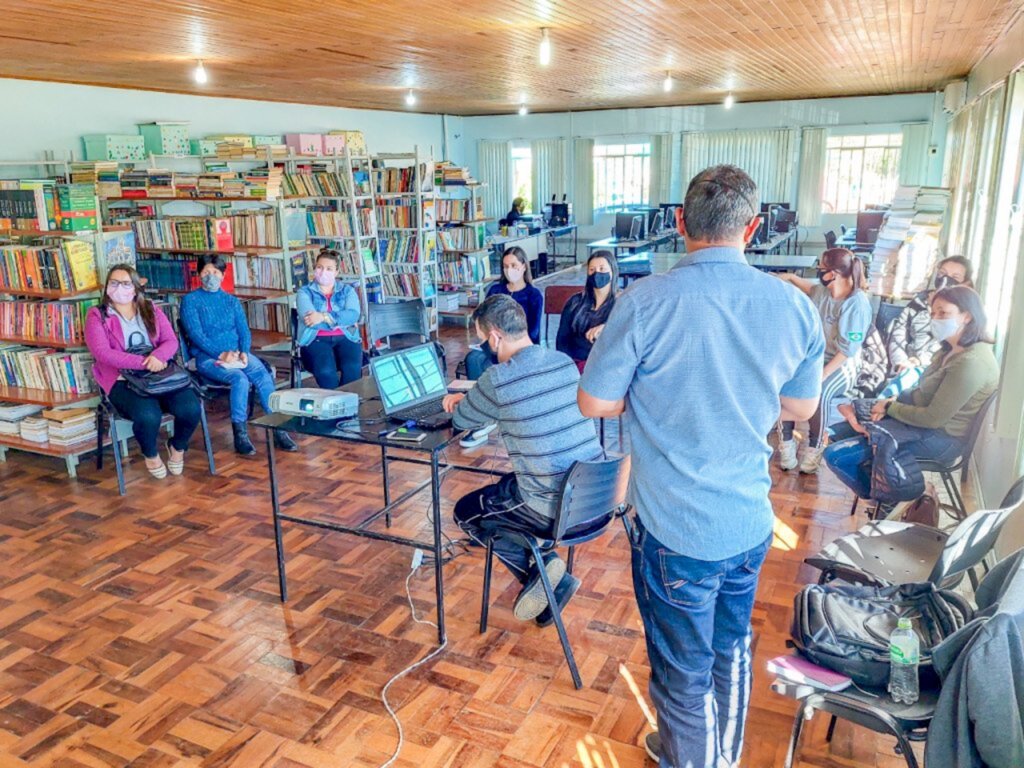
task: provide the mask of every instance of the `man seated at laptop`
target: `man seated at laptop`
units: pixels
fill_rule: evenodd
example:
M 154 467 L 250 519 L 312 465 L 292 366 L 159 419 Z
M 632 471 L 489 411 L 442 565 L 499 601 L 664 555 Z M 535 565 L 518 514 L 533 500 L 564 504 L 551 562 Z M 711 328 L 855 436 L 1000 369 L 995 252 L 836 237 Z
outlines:
M 532 344 L 528 334 L 526 314 L 510 296 L 494 294 L 481 303 L 472 314 L 477 336 L 495 352 L 499 363 L 486 370 L 469 393 L 449 395 L 444 400 L 445 410 L 453 414 L 455 428 L 470 430 L 497 422 L 514 471 L 493 484 L 468 494 L 455 504 L 454 520 L 477 543 L 483 545 L 493 535 L 487 521 L 495 519 L 541 537 L 550 537 L 564 475 L 575 461 L 597 461 L 605 456 L 592 421 L 583 417 L 575 401 L 579 378 L 578 368 L 566 354 Z M 494 537 L 494 552 L 522 585 L 513 610 L 519 620 L 535 619 L 543 626 L 553 621 L 536 563 L 531 562 L 530 550 L 499 537 Z M 546 555 L 543 564 L 561 608 L 577 590 L 581 582 L 566 571 L 565 562 L 553 552 Z

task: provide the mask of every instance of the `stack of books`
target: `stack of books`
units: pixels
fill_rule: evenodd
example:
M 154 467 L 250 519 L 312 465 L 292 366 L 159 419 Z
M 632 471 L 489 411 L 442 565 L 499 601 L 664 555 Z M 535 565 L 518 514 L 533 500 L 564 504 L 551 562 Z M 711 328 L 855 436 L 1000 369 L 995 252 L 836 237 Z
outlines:
M 898 188 L 891 207 L 885 217 L 872 255 L 873 266 L 870 284 L 871 291 L 877 295 L 900 297 L 912 296 L 925 284 L 938 256 L 942 229 L 951 194 L 948 188 L 903 186 Z
M 440 161 L 435 166 L 434 177 L 435 185 L 442 186 L 461 186 L 474 183 L 468 168 L 456 166 L 449 161 Z
M 129 168 L 122 171 L 120 179 L 121 191 L 121 197 L 128 198 L 143 198 L 147 197 L 148 171 L 144 169 Z
M 97 210 L 96 187 L 89 184 L 79 184 L 74 183 L 66 185 L 58 185 L 57 192 L 60 226 L 63 231 L 73 231 L 92 230 L 97 228 Z
M 76 184 L 87 184 L 93 187 L 94 193 L 102 197 L 122 197 L 119 164 L 115 161 L 73 162 L 70 167 L 71 175 L 71 183 Z
M 21 420 L 19 424 L 20 430 L 20 437 L 24 440 L 35 443 L 47 443 L 49 435 L 48 422 L 43 418 L 32 416 Z
M 20 422 L 27 417 L 32 416 L 39 413 L 43 410 L 42 406 L 34 405 L 12 404 L 0 402 L 0 435 L 11 436 L 20 436 Z
M 173 198 L 177 196 L 175 185 L 175 174 L 168 170 L 152 168 L 147 170 L 147 182 L 146 186 L 147 196 L 153 198 Z
M 43 411 L 42 416 L 47 421 L 49 444 L 64 447 L 89 441 L 94 442 L 97 436 L 95 411 L 87 408 L 74 408 L 63 410 L 49 410 Z

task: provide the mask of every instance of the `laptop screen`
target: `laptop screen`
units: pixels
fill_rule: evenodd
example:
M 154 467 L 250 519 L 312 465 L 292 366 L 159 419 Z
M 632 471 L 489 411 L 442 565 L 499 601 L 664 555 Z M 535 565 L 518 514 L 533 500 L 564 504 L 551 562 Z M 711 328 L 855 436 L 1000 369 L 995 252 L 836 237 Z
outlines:
M 442 397 L 447 391 L 447 386 L 434 345 L 429 343 L 370 359 L 371 372 L 376 382 L 386 414 L 390 415 L 396 411 Z

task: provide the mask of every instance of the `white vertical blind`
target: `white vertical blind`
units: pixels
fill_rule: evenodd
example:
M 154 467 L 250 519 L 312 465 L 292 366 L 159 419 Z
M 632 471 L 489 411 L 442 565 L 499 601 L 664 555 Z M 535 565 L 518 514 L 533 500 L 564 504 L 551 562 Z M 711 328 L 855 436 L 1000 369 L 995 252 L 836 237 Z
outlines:
M 821 225 L 823 190 L 825 182 L 826 128 L 816 127 L 802 128 L 800 172 L 796 205 L 800 224 L 811 227 Z
M 928 151 L 931 129 L 930 123 L 915 123 L 902 125 L 902 142 L 900 154 L 900 167 L 899 184 L 910 186 L 924 185 L 927 179 Z
M 650 164 L 650 184 L 648 200 L 651 205 L 670 202 L 673 161 L 672 155 L 673 151 L 674 135 L 669 133 L 651 135 Z
M 577 224 L 581 226 L 589 226 L 593 224 L 593 212 L 594 192 L 593 169 L 594 163 L 593 156 L 594 140 L 590 138 L 575 138 L 573 142 L 573 187 L 571 200 L 573 204 L 573 212 Z
M 682 137 L 682 175 L 684 191 L 697 173 L 711 166 L 722 164 L 736 165 L 749 174 L 758 186 L 761 200 L 768 202 L 789 202 L 791 197 L 794 165 L 792 154 L 794 138 L 792 129 L 766 129 L 714 132 L 685 132 Z
M 568 195 L 570 173 L 568 168 L 569 150 L 569 142 L 565 139 L 542 139 L 531 141 L 533 210 L 537 215 L 543 210 L 543 206 L 551 202 L 552 194 L 560 201 L 563 195 Z
M 483 194 L 486 217 L 497 220 L 503 217 L 506 212 L 505 208 L 511 199 L 512 195 L 511 152 L 511 141 L 479 140 L 478 145 L 478 158 L 479 180 L 487 184 Z

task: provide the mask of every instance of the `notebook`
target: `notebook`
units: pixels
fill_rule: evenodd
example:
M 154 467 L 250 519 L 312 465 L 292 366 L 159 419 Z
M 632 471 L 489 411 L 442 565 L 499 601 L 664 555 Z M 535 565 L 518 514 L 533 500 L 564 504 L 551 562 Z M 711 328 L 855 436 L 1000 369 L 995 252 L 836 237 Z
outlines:
M 852 684 L 852 680 L 847 676 L 815 664 L 800 656 L 793 654 L 787 654 L 773 658 L 766 663 L 768 671 L 793 683 L 813 686 L 819 689 L 834 692 L 843 690 Z

